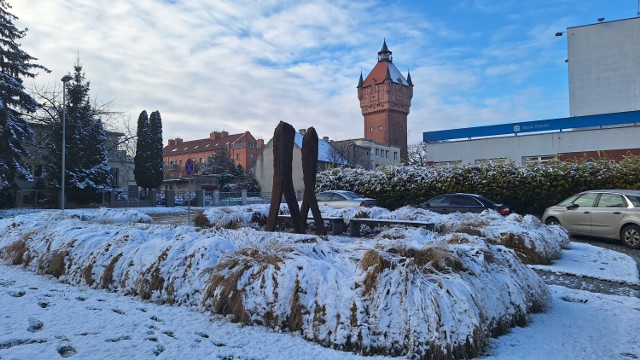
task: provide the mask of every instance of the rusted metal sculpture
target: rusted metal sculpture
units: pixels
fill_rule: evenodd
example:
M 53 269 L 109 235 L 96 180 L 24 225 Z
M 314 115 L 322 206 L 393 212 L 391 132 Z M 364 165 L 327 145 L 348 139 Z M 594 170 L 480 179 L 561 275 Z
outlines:
M 318 236 L 326 234 L 324 227 L 323 220 L 318 205 L 315 193 L 315 187 L 317 175 L 318 163 L 318 136 L 316 131 L 313 127 L 309 127 L 306 131 L 303 137 L 302 148 L 302 164 L 304 188 L 303 200 L 302 201 L 300 218 L 303 229 L 306 231 L 307 224 L 306 222 L 309 209 L 311 209 L 315 225 L 315 232 Z
M 275 231 L 282 196 L 284 196 L 289 209 L 295 232 L 300 233 L 304 233 L 300 216 L 300 211 L 295 194 L 292 175 L 293 150 L 294 146 L 295 130 L 290 124 L 280 121 L 274 132 L 274 136 L 272 141 L 274 158 L 274 170 L 272 190 L 272 195 L 267 223 L 267 231 Z

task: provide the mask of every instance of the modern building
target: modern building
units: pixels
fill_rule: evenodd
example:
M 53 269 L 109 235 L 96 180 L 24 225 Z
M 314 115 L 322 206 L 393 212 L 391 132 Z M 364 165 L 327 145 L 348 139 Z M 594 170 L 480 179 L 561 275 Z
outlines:
M 505 160 L 513 161 L 518 164 L 547 161 L 551 159 L 568 160 L 579 158 L 607 158 L 616 160 L 627 154 L 640 155 L 640 46 L 637 40 L 640 35 L 640 18 L 606 22 L 570 28 L 556 35 L 566 34 L 568 46 L 570 118 L 518 122 L 496 125 L 437 131 L 423 132 L 423 139 L 427 144 L 427 159 L 431 164 L 448 165 L 467 163 L 478 163 Z
M 358 97 L 364 121 L 364 138 L 378 144 L 396 146 L 400 148 L 400 159 L 407 159 L 407 119 L 410 109 L 413 92 L 413 85 L 410 74 L 405 78 L 393 63 L 392 53 L 388 48 L 385 40 L 381 49 L 378 53 L 378 62 L 364 80 L 361 72 L 358 87 Z
M 449 165 L 503 161 L 510 161 L 523 165 L 548 161 L 552 159 L 567 160 L 586 158 L 598 159 L 603 158 L 618 160 L 623 156 L 629 154 L 640 155 L 640 110 L 629 112 L 583 116 L 567 118 L 534 121 L 427 132 L 423 132 L 423 139 L 427 144 L 427 160 L 434 165 Z
M 272 191 L 274 170 L 273 165 L 274 156 L 273 155 L 273 138 L 265 145 L 264 150 L 258 159 L 254 168 L 255 177 L 261 187 L 262 192 L 268 193 Z M 318 171 L 325 170 L 337 166 L 343 166 L 348 165 L 348 161 L 342 157 L 340 153 L 333 148 L 327 138 L 318 139 Z M 304 186 L 302 166 L 302 153 L 303 137 L 306 130 L 302 129 L 295 133 L 294 144 L 292 168 L 292 177 L 295 191 L 301 194 L 304 192 Z
M 163 157 L 165 165 L 165 179 L 172 179 L 186 177 L 185 168 L 187 160 L 192 159 L 196 165 L 195 173 L 200 173 L 207 162 L 208 157 L 212 156 L 222 149 L 226 149 L 235 163 L 241 166 L 247 171 L 252 169 L 263 150 L 264 144 L 264 140 L 260 139 L 255 139 L 249 131 L 242 133 L 230 135 L 227 131 L 215 131 L 210 133 L 209 138 L 186 141 L 180 138 L 170 139 L 167 146 L 163 150 Z
M 589 25 L 568 28 L 566 32 L 568 52 L 570 116 L 578 116 L 632 111 L 640 109 L 640 40 L 640 17 L 614 21 L 604 21 Z

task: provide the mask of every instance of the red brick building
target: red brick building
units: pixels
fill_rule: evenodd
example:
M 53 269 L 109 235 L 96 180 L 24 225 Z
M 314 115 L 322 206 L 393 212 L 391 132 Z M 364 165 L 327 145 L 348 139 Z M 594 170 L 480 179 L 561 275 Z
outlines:
M 163 150 L 163 157 L 165 165 L 165 178 L 176 178 L 185 177 L 185 165 L 187 160 L 192 159 L 196 165 L 196 173 L 200 173 L 203 167 L 207 162 L 208 157 L 213 155 L 221 149 L 226 148 L 234 162 L 240 165 L 246 170 L 251 170 L 264 147 L 264 140 L 260 139 L 256 140 L 251 133 L 247 131 L 243 133 L 235 134 L 230 135 L 227 131 L 215 131 L 210 133 L 209 138 L 187 141 L 180 138 L 170 139 L 167 146 Z
M 358 85 L 358 96 L 362 113 L 364 117 L 364 137 L 380 144 L 400 146 L 400 159 L 407 159 L 407 117 L 409 113 L 413 91 L 413 86 L 410 74 L 405 78 L 395 66 L 392 61 L 392 52 L 388 50 L 386 42 L 384 40 L 382 48 L 378 53 L 378 62 L 364 80 L 361 73 Z

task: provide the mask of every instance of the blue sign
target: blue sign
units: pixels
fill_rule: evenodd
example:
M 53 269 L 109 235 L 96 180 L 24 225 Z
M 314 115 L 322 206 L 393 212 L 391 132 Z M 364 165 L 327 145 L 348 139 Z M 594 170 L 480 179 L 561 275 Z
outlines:
M 457 129 L 423 132 L 423 141 L 427 142 L 436 141 L 441 141 L 457 139 L 468 139 L 482 137 L 486 137 L 533 132 L 541 132 L 557 130 L 585 128 L 586 127 L 597 127 L 627 124 L 640 122 L 640 111 L 631 111 L 627 112 L 580 116 L 547 120 L 527 121 L 503 124 L 472 127 Z
M 192 176 L 192 175 L 194 172 L 195 168 L 195 164 L 193 160 L 191 159 L 190 159 L 186 161 L 185 167 L 185 171 L 188 176 Z

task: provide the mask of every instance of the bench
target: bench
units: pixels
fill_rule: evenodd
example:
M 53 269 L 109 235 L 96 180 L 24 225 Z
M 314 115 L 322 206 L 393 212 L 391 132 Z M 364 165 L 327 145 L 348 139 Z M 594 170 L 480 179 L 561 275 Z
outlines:
M 330 224 L 331 230 L 332 235 L 340 235 L 344 233 L 345 226 L 344 221 L 342 217 L 322 217 L 323 222 L 327 222 Z M 285 223 L 287 221 L 291 221 L 291 215 L 278 215 L 277 220 L 279 228 L 286 228 Z M 314 221 L 313 217 L 308 217 L 306 221 Z
M 416 227 L 422 227 L 428 230 L 434 230 L 434 223 L 431 223 L 419 221 L 383 219 L 355 218 L 351 218 L 349 225 L 349 236 L 360 236 L 361 225 L 366 225 L 370 227 L 375 227 L 395 225 L 407 226 Z

